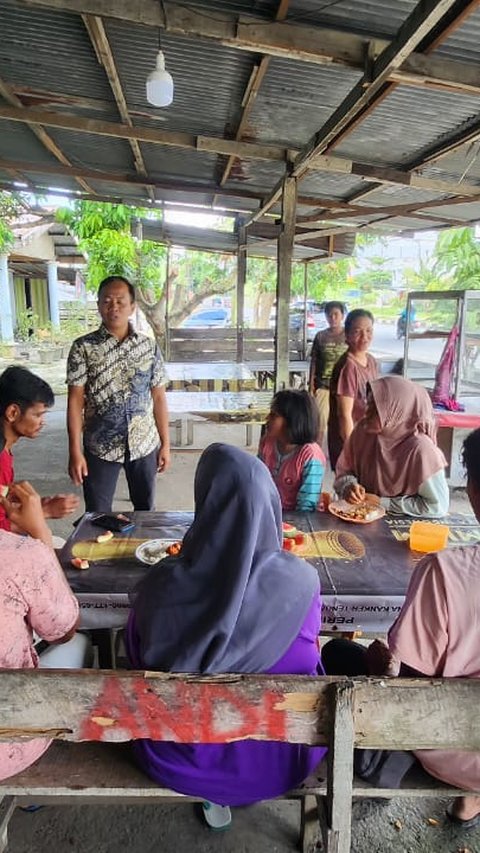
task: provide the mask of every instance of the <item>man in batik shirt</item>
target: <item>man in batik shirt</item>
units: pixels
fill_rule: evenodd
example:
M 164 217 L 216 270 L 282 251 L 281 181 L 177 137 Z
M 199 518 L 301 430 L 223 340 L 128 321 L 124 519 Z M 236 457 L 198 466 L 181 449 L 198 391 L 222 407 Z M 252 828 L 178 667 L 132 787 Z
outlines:
M 124 277 L 112 276 L 101 282 L 98 293 L 98 308 L 103 322 L 99 329 L 75 340 L 69 354 L 67 366 L 68 401 L 67 422 L 69 438 L 69 475 L 76 485 L 83 485 L 86 511 L 110 512 L 120 469 L 124 467 L 131 501 L 136 510 L 154 509 L 156 473 L 167 469 L 170 459 L 168 413 L 165 390 L 167 378 L 161 353 L 154 340 L 135 331 L 129 321 L 135 306 L 134 287 Z

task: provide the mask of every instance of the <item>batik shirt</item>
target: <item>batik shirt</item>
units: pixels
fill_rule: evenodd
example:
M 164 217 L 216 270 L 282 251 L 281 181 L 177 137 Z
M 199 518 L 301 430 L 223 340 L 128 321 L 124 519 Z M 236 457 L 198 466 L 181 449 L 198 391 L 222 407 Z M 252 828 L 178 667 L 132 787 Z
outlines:
M 69 353 L 67 365 L 67 385 L 72 386 L 82 386 L 85 390 L 83 439 L 85 450 L 106 461 L 124 462 L 127 449 L 132 460 L 144 457 L 156 449 L 159 439 L 153 413 L 152 389 L 165 384 L 167 379 L 163 358 L 155 341 L 130 329 L 127 337 L 121 342 L 102 325 L 99 329 L 75 340 Z

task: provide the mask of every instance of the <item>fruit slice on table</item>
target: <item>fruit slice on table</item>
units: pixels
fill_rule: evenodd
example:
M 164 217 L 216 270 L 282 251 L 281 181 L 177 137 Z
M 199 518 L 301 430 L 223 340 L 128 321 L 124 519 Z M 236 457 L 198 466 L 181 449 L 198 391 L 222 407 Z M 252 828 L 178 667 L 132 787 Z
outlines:
M 88 560 L 80 558 L 81 557 L 76 557 L 71 560 L 71 562 L 72 566 L 77 569 L 84 570 L 88 569 L 89 568 L 89 564 Z
M 294 546 L 294 540 L 291 536 L 290 538 L 285 538 L 283 539 L 283 543 L 282 545 L 283 549 L 290 551 L 293 550 Z
M 94 561 L 115 559 L 130 558 L 135 556 L 136 549 L 147 540 L 143 539 L 119 538 L 114 538 L 104 542 L 99 542 L 95 540 L 88 540 L 75 542 L 72 548 L 72 556 Z
M 282 522 L 282 530 L 284 538 L 294 538 L 298 534 L 298 530 L 295 526 L 285 522 Z
M 108 531 L 98 535 L 96 539 L 97 543 L 102 543 L 107 542 L 114 538 L 114 536 L 113 532 L 108 530 Z

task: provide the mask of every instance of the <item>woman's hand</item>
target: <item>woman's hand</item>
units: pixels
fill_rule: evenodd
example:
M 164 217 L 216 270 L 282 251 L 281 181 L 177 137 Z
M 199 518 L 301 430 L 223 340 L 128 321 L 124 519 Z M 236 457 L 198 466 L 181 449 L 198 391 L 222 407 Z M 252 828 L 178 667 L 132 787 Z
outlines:
M 0 497 L 0 501 L 12 526 L 22 531 L 52 547 L 52 537 L 44 516 L 40 497 L 31 484 L 26 481 L 21 481 L 10 486 L 7 497 Z
M 364 487 L 357 483 L 352 483 L 345 491 L 344 499 L 348 502 L 354 504 L 362 503 L 365 499 L 366 491 Z

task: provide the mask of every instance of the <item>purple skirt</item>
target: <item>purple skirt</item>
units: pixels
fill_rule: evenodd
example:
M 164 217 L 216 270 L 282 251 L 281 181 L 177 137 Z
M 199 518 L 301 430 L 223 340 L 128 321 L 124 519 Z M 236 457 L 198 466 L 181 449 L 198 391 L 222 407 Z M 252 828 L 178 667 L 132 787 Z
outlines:
M 138 739 L 133 744 L 134 753 L 139 766 L 158 784 L 188 795 L 201 797 L 221 805 L 240 806 L 279 796 L 300 784 L 315 768 L 325 755 L 326 749 L 295 744 L 246 740 L 227 744 L 182 744 Z M 321 600 L 318 593 L 314 598 L 299 633 L 280 660 L 266 672 L 272 674 L 324 674 L 317 645 L 318 627 L 320 623 Z M 132 609 L 127 630 L 127 649 L 131 664 L 137 668 L 144 668 L 139 653 L 139 643 L 135 625 L 135 616 Z

